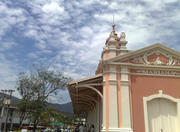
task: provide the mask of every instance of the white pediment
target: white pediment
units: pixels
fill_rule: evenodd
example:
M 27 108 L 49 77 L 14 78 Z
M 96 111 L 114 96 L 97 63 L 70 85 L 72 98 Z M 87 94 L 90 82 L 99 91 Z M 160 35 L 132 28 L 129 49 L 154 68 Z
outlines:
M 106 60 L 109 63 L 113 62 L 118 63 L 118 62 L 123 63 L 141 64 L 148 65 L 168 65 L 166 66 L 180 65 L 180 52 L 178 52 L 163 45 L 158 43 L 159 44 L 156 44 L 143 48 L 142 49 L 130 52 L 124 55 L 122 55 Z

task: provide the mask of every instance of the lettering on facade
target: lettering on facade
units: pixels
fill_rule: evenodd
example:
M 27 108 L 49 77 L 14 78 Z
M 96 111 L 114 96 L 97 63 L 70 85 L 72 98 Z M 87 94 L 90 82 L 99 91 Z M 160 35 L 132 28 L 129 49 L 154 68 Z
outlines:
M 163 70 L 136 70 L 136 73 L 148 74 L 153 75 L 171 75 L 175 76 L 176 75 L 180 75 L 180 73 L 175 71 Z

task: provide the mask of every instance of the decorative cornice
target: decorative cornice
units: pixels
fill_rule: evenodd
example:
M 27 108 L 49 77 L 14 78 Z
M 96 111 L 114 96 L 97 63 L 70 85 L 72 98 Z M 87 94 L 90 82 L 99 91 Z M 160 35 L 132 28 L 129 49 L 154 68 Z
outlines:
M 126 54 L 112 58 L 106 60 L 107 63 L 116 61 L 121 60 L 122 60 L 136 56 L 137 56 L 143 53 L 144 52 L 146 52 L 154 49 L 155 48 L 163 50 L 172 54 L 173 55 L 178 56 L 176 57 L 180 57 L 180 52 L 174 50 L 163 45 L 164 44 L 157 43 L 152 45 L 151 45 L 147 47 L 134 51 L 130 52 L 127 54 Z
M 125 63 L 121 62 L 110 62 L 112 63 L 108 63 L 112 65 L 117 65 L 122 66 L 120 65 L 124 66 L 128 66 L 130 68 L 138 67 L 151 68 L 156 68 L 171 69 L 175 69 L 180 70 L 180 66 L 165 65 L 154 65 L 140 64 Z
M 178 71 L 180 70 L 174 71 L 176 70 L 170 70 L 168 71 L 164 70 L 164 72 L 165 73 L 159 74 L 157 70 L 162 70 L 163 71 L 162 69 L 158 68 L 159 69 L 155 68 L 151 68 L 147 69 L 141 68 L 135 68 L 133 69 L 142 70 L 155 70 L 155 73 L 153 73 L 149 72 L 148 74 L 144 72 L 145 73 L 141 72 L 142 73 L 138 72 L 105 72 L 104 74 L 114 73 L 115 74 L 123 74 L 136 75 L 149 76 L 153 76 L 168 77 L 175 77 L 179 78 L 180 77 L 180 73 Z M 172 73 L 166 73 L 170 71 Z M 178 72 L 177 74 L 175 73 Z
M 129 74 L 129 72 L 104 72 L 103 75 L 108 74 Z
M 120 49 L 115 47 L 107 47 L 103 49 L 103 52 L 107 51 L 111 51 L 109 50 L 114 51 L 121 51 L 125 49 Z M 127 50 L 125 50 L 125 51 L 126 51 Z
M 130 73 L 130 75 L 134 75 L 143 76 L 149 76 L 162 77 L 167 77 L 180 78 L 180 75 L 165 75 L 155 74 L 151 74 L 137 73 Z

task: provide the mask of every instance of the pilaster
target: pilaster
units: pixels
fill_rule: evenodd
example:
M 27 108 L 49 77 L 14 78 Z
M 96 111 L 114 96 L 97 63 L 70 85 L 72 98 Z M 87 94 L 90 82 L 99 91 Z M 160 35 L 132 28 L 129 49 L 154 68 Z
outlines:
M 108 116 L 110 116 L 109 121 L 109 128 L 118 128 L 118 105 L 117 98 L 118 100 L 117 93 L 118 93 L 117 88 L 116 72 L 116 66 L 114 65 L 110 65 L 110 71 L 109 86 L 110 90 L 109 91 L 109 98 L 110 102 L 109 107 L 110 110 L 109 111 L 110 115 Z
M 108 75 L 109 70 L 109 66 L 107 65 L 105 66 L 104 66 L 103 70 L 105 74 L 103 76 L 103 84 L 104 82 L 103 87 L 103 107 L 102 105 L 103 110 L 103 114 L 102 125 L 102 129 L 105 130 L 109 127 L 109 121 L 108 123 L 109 118 L 108 114 L 109 116 L 109 81 L 108 83 L 109 77 L 109 73 Z
M 106 71 L 103 78 L 104 78 L 104 85 L 103 92 L 104 90 L 103 97 L 104 95 L 103 102 L 103 108 L 106 108 L 104 109 L 103 110 L 103 130 L 101 131 L 110 131 L 110 129 L 113 129 L 113 131 L 117 129 L 118 129 L 118 100 L 117 92 L 118 94 L 117 88 L 116 71 L 116 66 L 114 65 L 109 65 L 106 67 Z
M 122 96 L 121 94 L 122 98 L 122 127 L 125 128 L 131 128 L 131 119 L 130 104 L 130 95 L 129 84 L 128 71 L 128 67 L 124 66 L 121 66 L 121 90 Z

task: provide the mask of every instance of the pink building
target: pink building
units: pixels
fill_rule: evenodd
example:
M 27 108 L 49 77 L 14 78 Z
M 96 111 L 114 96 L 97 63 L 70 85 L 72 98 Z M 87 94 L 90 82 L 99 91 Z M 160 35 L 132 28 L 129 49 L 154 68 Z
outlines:
M 87 78 L 69 83 L 69 91 L 72 101 L 75 113 L 85 115 L 88 124 L 94 124 L 96 132 L 102 131 L 113 132 L 180 132 L 180 52 L 176 51 L 158 43 L 135 51 L 129 51 L 126 47 L 127 42 L 125 38 L 125 33 L 121 33 L 120 38 L 115 32 L 113 24 L 113 29 L 106 41 L 105 47 L 102 52 L 101 60 L 98 65 L 95 75 Z

